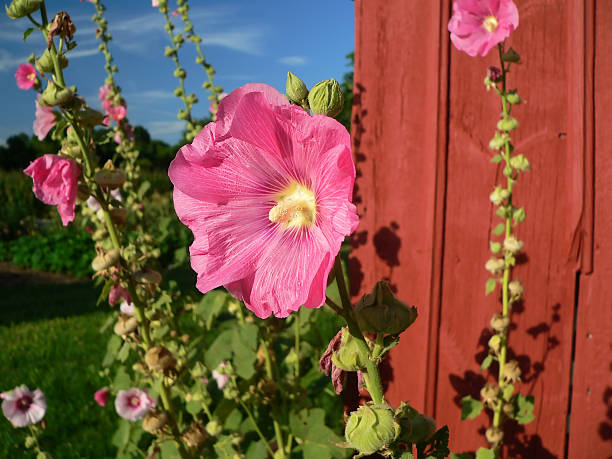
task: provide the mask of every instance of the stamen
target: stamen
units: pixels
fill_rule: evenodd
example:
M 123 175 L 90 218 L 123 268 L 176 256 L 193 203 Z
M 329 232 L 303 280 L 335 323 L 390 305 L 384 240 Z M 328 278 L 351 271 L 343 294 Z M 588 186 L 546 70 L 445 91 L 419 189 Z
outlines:
M 496 17 L 491 15 L 486 17 L 483 22 L 483 26 L 487 31 L 491 33 L 497 29 L 498 25 L 498 21 Z
M 284 229 L 291 228 L 296 228 L 309 227 L 314 223 L 316 216 L 316 199 L 313 192 L 304 186 L 294 181 L 289 184 L 284 190 L 277 194 L 274 198 L 277 204 L 269 210 L 269 221 L 280 224 Z

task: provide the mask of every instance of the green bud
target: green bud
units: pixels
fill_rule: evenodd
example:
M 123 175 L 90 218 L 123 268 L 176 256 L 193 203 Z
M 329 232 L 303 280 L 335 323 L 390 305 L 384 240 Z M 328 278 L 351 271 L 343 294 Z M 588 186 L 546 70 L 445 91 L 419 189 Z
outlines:
M 375 286 L 372 293 L 364 295 L 357 304 L 354 310 L 357 321 L 362 331 L 395 335 L 400 333 L 409 327 L 417 319 L 417 312 L 416 308 L 412 306 L 408 306 L 400 300 L 396 299 L 387 282 L 379 281 Z
M 372 454 L 385 448 L 394 441 L 399 433 L 399 426 L 394 419 L 394 413 L 390 406 L 386 405 L 365 404 L 360 406 L 358 410 L 351 413 L 347 422 L 345 430 L 345 438 L 352 448 L 358 450 L 360 454 L 365 455 Z
M 510 104 L 515 105 L 519 104 L 523 101 L 522 100 L 516 91 L 512 91 L 514 92 L 511 92 L 506 95 L 506 99 Z
M 329 79 L 318 83 L 309 91 L 308 98 L 309 106 L 314 114 L 323 114 L 327 116 L 334 117 L 340 113 L 344 104 L 344 98 L 338 82 L 334 79 Z
M 502 245 L 500 244 L 502 243 L 490 241 L 490 249 L 492 253 L 496 254 L 501 252 Z
M 43 0 L 13 0 L 9 6 L 5 6 L 6 12 L 8 16 L 12 19 L 16 19 L 21 18 L 33 13 L 42 7 Z
M 207 423 L 205 427 L 206 432 L 213 437 L 219 435 L 223 430 L 223 425 L 217 421 L 213 419 L 213 420 Z
M 89 107 L 85 107 L 77 113 L 77 118 L 85 125 L 90 128 L 92 128 L 103 123 L 104 115 L 100 112 L 96 110 Z
M 166 57 L 170 57 L 176 54 L 176 50 L 175 49 L 170 47 L 171 46 L 166 46 L 165 49 L 164 54 Z
M 60 88 L 51 81 L 49 81 L 39 100 L 39 104 L 46 106 L 62 106 L 66 105 L 73 100 L 74 94 L 70 88 Z
M 205 62 L 204 57 L 200 56 L 197 56 L 196 59 L 196 64 L 201 65 Z
M 295 75 L 290 71 L 287 73 L 286 86 L 286 93 L 290 100 L 300 105 L 308 96 L 308 90 L 306 85 Z
M 183 120 L 187 119 L 189 113 L 182 109 L 179 109 L 178 114 L 177 112 L 177 117 L 179 120 Z
M 26 61 L 31 64 L 35 64 L 36 58 L 34 53 L 31 53 L 28 57 Z
M 401 429 L 398 440 L 410 443 L 416 443 L 428 440 L 436 432 L 436 423 L 431 417 L 421 414 L 405 402 L 401 402 L 400 406 L 395 413 L 395 418 Z
M 488 442 L 492 444 L 496 445 L 502 442 L 504 434 L 502 430 L 498 427 L 492 426 L 487 429 L 485 433 L 485 436 Z
M 526 157 L 522 154 L 518 154 L 510 158 L 510 165 L 515 169 L 521 171 L 525 171 L 530 169 L 530 164 Z
M 111 170 L 102 169 L 96 172 L 94 176 L 94 181 L 106 189 L 113 189 L 118 188 L 123 185 L 127 177 L 125 172 L 119 169 Z
M 502 56 L 502 60 L 505 62 L 517 63 L 521 60 L 520 56 L 513 48 L 509 48 Z
M 34 447 L 36 444 L 36 439 L 34 436 L 30 436 L 30 435 L 25 438 L 25 448 L 29 449 L 30 448 Z
M 507 133 L 503 132 L 505 133 L 496 132 L 495 136 L 491 139 L 489 143 L 489 147 L 494 150 L 500 150 L 504 147 L 506 142 L 509 141 L 509 137 Z
M 180 87 L 176 87 L 174 90 L 174 95 L 177 97 L 182 97 L 184 94 L 184 90 Z
M 341 341 L 341 345 L 340 349 L 332 354 L 332 361 L 335 366 L 345 371 L 355 371 L 364 369 L 369 358 L 367 348 L 360 339 L 352 335 L 346 327 L 342 329 Z
M 37 59 L 35 65 L 39 72 L 44 73 L 54 73 L 54 65 L 49 50 L 45 50 L 45 51 L 41 57 Z M 68 66 L 68 62 L 67 58 L 63 54 L 59 54 L 58 57 L 59 62 L 62 69 Z
M 489 339 L 488 344 L 489 348 L 494 352 L 492 353 L 498 354 L 501 348 L 501 337 L 498 335 L 494 335 Z
M 489 198 L 492 203 L 499 206 L 500 205 L 507 199 L 509 198 L 510 194 L 510 192 L 506 189 L 497 186 L 494 190 L 490 195 Z
M 501 131 L 504 131 L 509 132 L 515 129 L 519 126 L 518 122 L 515 118 L 508 116 L 508 117 L 501 119 L 497 124 L 497 129 Z

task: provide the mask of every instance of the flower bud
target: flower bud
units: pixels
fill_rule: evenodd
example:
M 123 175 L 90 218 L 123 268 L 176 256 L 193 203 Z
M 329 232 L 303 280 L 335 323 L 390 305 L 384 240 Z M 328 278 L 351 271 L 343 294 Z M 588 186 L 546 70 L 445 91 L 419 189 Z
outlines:
M 105 253 L 101 253 L 96 256 L 92 262 L 92 267 L 96 272 L 107 269 L 118 264 L 120 260 L 120 251 L 116 249 L 112 249 Z
M 193 422 L 189 427 L 183 434 L 183 439 L 186 444 L 190 447 L 195 449 L 199 449 L 203 444 L 207 438 L 207 434 L 205 428 L 198 423 Z
M 497 129 L 501 131 L 509 132 L 515 129 L 519 126 L 518 121 L 514 118 L 509 116 L 500 120 L 497 124 Z
M 505 62 L 518 63 L 520 60 L 520 56 L 513 48 L 509 48 L 502 56 L 502 60 Z
M 345 438 L 352 448 L 358 450 L 361 455 L 367 455 L 372 454 L 386 447 L 395 440 L 399 432 L 399 425 L 395 422 L 393 410 L 387 405 L 364 404 L 358 410 L 351 413 L 347 422 L 345 430 Z
M 152 270 L 148 270 L 146 271 L 139 271 L 133 274 L 133 278 L 135 282 L 143 284 L 159 284 L 163 278 L 159 272 Z
M 206 425 L 205 429 L 208 434 L 214 437 L 215 436 L 219 435 L 223 430 L 223 425 L 214 419 L 209 422 Z
M 512 298 L 516 300 L 520 299 L 524 292 L 524 287 L 518 279 L 515 279 L 509 283 L 509 291 Z
M 395 418 L 401 429 L 398 440 L 410 443 L 416 443 L 428 440 L 436 432 L 436 423 L 431 417 L 421 414 L 405 402 L 401 402 L 400 406 L 395 413 Z
M 500 333 L 504 332 L 508 327 L 510 323 L 510 318 L 501 314 L 495 314 L 492 318 L 490 322 L 491 327 L 497 332 Z
M 514 404 L 507 402 L 502 405 L 502 410 L 507 417 L 512 418 L 515 416 L 515 408 Z
M 128 212 L 126 208 L 120 207 L 121 208 L 116 208 L 110 209 L 109 213 L 112 221 L 117 225 L 121 226 L 125 225 L 127 218 Z
M 306 85 L 295 75 L 291 72 L 288 72 L 286 82 L 286 93 L 290 100 L 295 103 L 300 104 L 308 97 L 308 90 Z
M 502 73 L 501 69 L 495 66 L 489 66 L 487 69 L 487 76 L 491 82 L 497 82 L 501 81 Z
M 487 261 L 484 268 L 492 274 L 497 274 L 504 270 L 505 265 L 505 261 L 501 258 L 497 258 L 493 257 Z
M 49 25 L 47 35 L 47 48 L 51 49 L 53 42 L 53 37 L 58 36 L 62 38 L 67 42 L 72 41 L 76 28 L 71 18 L 67 12 L 63 11 L 59 11 L 55 16 Z
M 145 360 L 150 370 L 157 371 L 167 372 L 174 369 L 176 366 L 176 360 L 170 351 L 163 346 L 159 345 L 150 348 L 145 355 Z
M 89 107 L 84 107 L 77 112 L 77 118 L 86 126 L 90 128 L 94 128 L 95 126 L 103 124 L 104 116 L 102 113 L 96 110 Z
M 517 155 L 510 158 L 510 164 L 513 168 L 518 170 L 521 171 L 525 171 L 529 169 L 530 169 L 530 164 L 526 157 L 522 154 Z
M 342 110 L 344 103 L 344 98 L 338 82 L 334 79 L 329 79 L 317 83 L 310 91 L 308 95 L 308 102 L 313 114 L 322 114 L 333 117 L 339 114 Z
M 498 354 L 501 348 L 501 337 L 498 335 L 494 335 L 489 339 L 488 344 L 489 348 L 494 352 L 492 353 Z
M 59 88 L 56 84 L 51 81 L 49 81 L 46 87 L 38 101 L 40 105 L 47 106 L 62 106 L 66 105 L 72 101 L 74 97 L 73 91 L 69 88 Z
M 510 195 L 509 191 L 498 186 L 494 188 L 494 191 L 490 194 L 489 198 L 492 203 L 496 205 L 501 205 Z
M 503 377 L 506 382 L 515 382 L 520 380 L 521 371 L 517 360 L 511 360 L 504 365 L 503 372 Z
M 492 383 L 488 383 L 481 389 L 480 394 L 484 404 L 490 408 L 494 408 L 497 404 L 499 399 L 500 388 Z
M 123 336 L 128 334 L 137 330 L 138 326 L 138 321 L 136 317 L 132 316 L 120 315 L 119 318 L 114 327 L 114 332 L 118 335 Z
M 509 142 L 509 136 L 506 132 L 500 133 L 501 132 L 496 132 L 494 137 L 490 140 L 489 145 L 490 148 L 494 150 L 501 150 L 505 145 L 508 140 Z
M 500 443 L 503 439 L 503 431 L 498 427 L 493 426 L 489 428 L 485 431 L 485 436 L 488 442 L 495 445 Z
M 515 235 L 510 235 L 504 239 L 503 245 L 506 250 L 514 254 L 518 253 L 523 247 L 523 242 L 517 239 Z
M 168 422 L 169 419 L 167 414 L 162 411 L 149 411 L 143 420 L 142 425 L 143 430 L 152 434 L 158 434 Z
M 412 306 L 408 306 L 400 300 L 396 299 L 387 282 L 379 281 L 374 287 L 372 293 L 364 295 L 357 304 L 354 310 L 356 319 L 362 331 L 395 335 L 400 333 L 409 327 L 417 319 L 417 312 L 416 308 Z
M 506 99 L 510 104 L 515 105 L 522 103 L 522 99 L 521 98 L 518 94 L 517 92 L 511 92 L 506 95 Z
M 121 187 L 126 180 L 126 176 L 125 172 L 119 169 L 111 170 L 102 169 L 96 172 L 94 176 L 94 181 L 104 188 L 115 189 Z
M 9 6 L 5 6 L 6 12 L 8 16 L 12 19 L 16 19 L 21 18 L 33 13 L 38 10 L 41 6 L 43 2 L 42 0 L 13 0 Z
M 178 78 L 179 79 L 185 79 L 186 77 L 186 72 L 185 70 L 181 68 L 177 68 L 174 72 L 174 77 Z
M 171 46 L 166 46 L 164 51 L 165 57 L 170 57 L 176 54 L 176 50 L 175 49 L 170 47 Z
M 360 339 L 352 335 L 346 327 L 342 329 L 342 333 L 340 347 L 337 351 L 332 353 L 332 364 L 344 371 L 355 371 L 365 369 L 366 363 L 369 357 L 367 353 L 367 348 L 360 340 Z
M 42 73 L 54 73 L 54 64 L 50 54 L 49 50 L 45 50 L 41 57 L 36 60 L 35 65 L 38 70 Z M 68 66 L 68 61 L 66 57 L 62 54 L 58 54 L 58 58 L 60 66 L 62 69 Z

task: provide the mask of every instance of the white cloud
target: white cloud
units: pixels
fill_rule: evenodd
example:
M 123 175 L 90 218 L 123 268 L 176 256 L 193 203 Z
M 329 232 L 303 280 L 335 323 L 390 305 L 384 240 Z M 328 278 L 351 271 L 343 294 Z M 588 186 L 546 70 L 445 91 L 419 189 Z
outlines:
M 278 63 L 287 65 L 292 66 L 301 66 L 306 65 L 308 59 L 304 56 L 284 56 L 286 57 L 282 57 L 277 60 Z
M 18 57 L 13 56 L 11 53 L 3 49 L 0 49 L 0 72 L 15 71 L 19 65 L 26 62 L 28 56 Z
M 215 45 L 223 47 L 253 55 L 261 55 L 261 42 L 264 35 L 263 29 L 255 26 L 246 28 L 244 27 L 239 30 L 229 30 L 224 32 L 208 33 L 202 37 L 204 45 Z
M 71 51 L 67 54 L 68 58 L 77 58 L 86 57 L 98 54 L 100 54 L 100 52 L 98 48 L 91 48 L 89 49 L 78 49 Z
M 165 99 L 171 99 L 175 97 L 172 91 L 154 90 L 147 90 L 145 91 L 125 94 L 125 98 L 128 100 L 135 99 L 145 99 L 149 100 L 154 99 L 154 100 Z

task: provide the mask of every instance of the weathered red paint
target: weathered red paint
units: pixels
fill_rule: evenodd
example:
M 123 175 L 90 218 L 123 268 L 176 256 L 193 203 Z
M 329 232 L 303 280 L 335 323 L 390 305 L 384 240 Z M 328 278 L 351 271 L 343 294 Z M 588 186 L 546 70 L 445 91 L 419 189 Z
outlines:
M 453 451 L 472 451 L 486 443 L 478 429 L 486 424 L 484 415 L 473 421 L 460 421 L 459 398 L 470 393 L 475 397 L 488 375 L 479 370 L 485 352 L 489 318 L 500 308 L 496 295 L 484 296 L 490 230 L 499 222 L 487 198 L 493 186 L 502 181 L 501 169 L 488 161 L 492 155 L 487 146 L 500 110 L 497 96 L 486 92 L 482 83 L 486 67 L 496 62 L 496 52 L 484 58 L 472 58 L 450 47 L 446 30 L 451 1 L 355 1 L 356 25 L 355 100 L 353 126 L 354 148 L 358 171 L 356 198 L 362 219 L 353 243 L 350 265 L 355 297 L 369 290 L 378 278 L 388 278 L 402 299 L 419 306 L 419 318 L 392 353 L 387 396 L 394 405 L 404 399 L 450 426 Z M 612 335 L 612 312 L 608 280 L 612 270 L 612 249 L 604 244 L 612 222 L 610 210 L 610 136 L 612 93 L 609 86 L 612 3 L 592 0 L 517 0 L 521 24 L 509 41 L 523 56 L 523 64 L 512 70 L 509 87 L 518 87 L 525 103 L 513 112 L 522 125 L 514 137 L 517 152 L 526 153 L 533 170 L 521 176 L 516 188 L 516 203 L 525 207 L 527 218 L 516 233 L 525 243 L 527 258 L 515 271 L 526 287 L 525 301 L 514 309 L 510 345 L 524 372 L 520 392 L 535 395 L 537 420 L 524 428 L 507 431 L 506 457 L 565 457 L 568 412 L 571 397 L 569 457 L 604 457 L 612 453 L 612 384 L 610 376 L 610 339 Z M 570 387 L 575 324 L 576 342 L 574 384 Z

